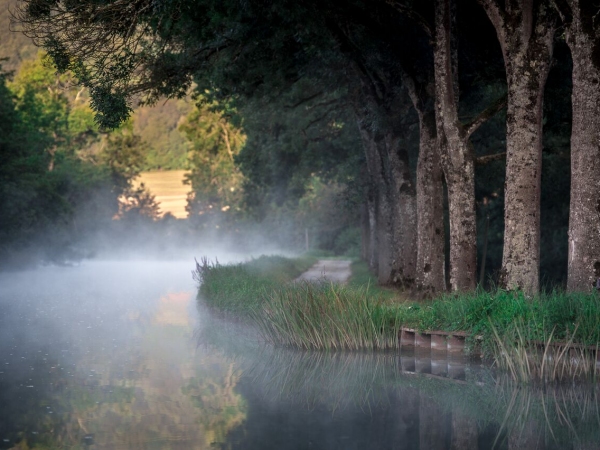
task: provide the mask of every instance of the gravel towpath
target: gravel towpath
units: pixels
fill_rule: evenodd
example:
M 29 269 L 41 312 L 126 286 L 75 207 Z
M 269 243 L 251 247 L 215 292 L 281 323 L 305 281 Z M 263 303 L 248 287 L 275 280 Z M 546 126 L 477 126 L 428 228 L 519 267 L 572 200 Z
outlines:
M 304 272 L 301 276 L 297 278 L 297 281 L 314 281 L 325 280 L 343 284 L 347 282 L 351 274 L 350 266 L 352 261 L 346 260 L 319 260 L 316 264 L 311 267 L 308 271 Z

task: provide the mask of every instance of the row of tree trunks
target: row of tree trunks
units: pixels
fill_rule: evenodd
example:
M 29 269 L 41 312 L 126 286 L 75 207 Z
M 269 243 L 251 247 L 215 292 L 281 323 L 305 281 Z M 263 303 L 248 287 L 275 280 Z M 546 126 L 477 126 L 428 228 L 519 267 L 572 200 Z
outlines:
M 563 20 L 568 25 L 566 36 L 573 60 L 572 126 L 571 145 L 571 190 L 569 228 L 568 271 L 567 287 L 569 291 L 590 291 L 600 278 L 600 52 L 600 26 L 594 24 L 595 17 L 598 13 L 598 7 L 585 0 L 567 0 L 568 7 L 564 7 L 560 10 Z
M 542 113 L 544 88 L 553 53 L 553 39 L 556 25 L 555 14 L 549 2 L 538 1 L 502 2 L 495 0 L 479 0 L 496 30 L 504 58 L 508 89 L 507 118 L 507 157 L 505 195 L 505 223 L 503 257 L 501 273 L 501 285 L 509 289 L 519 289 L 534 296 L 539 290 L 540 211 L 542 145 Z
M 392 271 L 392 282 L 406 289 L 412 289 L 415 285 L 416 280 L 417 238 L 417 207 L 416 190 L 410 172 L 408 155 L 399 138 L 390 132 L 386 139 L 386 148 L 390 170 L 393 198 L 398 199 L 393 204 L 393 224 L 401 224 L 401 226 L 393 226 L 394 257 Z
M 444 201 L 442 165 L 432 97 L 427 94 L 435 89 L 430 85 L 418 88 L 413 78 L 404 73 L 403 81 L 418 116 L 420 137 L 419 142 L 419 153 L 417 165 L 416 188 L 417 218 L 416 286 L 422 295 L 426 296 L 445 291 L 446 287 L 445 266 L 445 234 L 443 220 L 443 209 Z
M 539 292 L 540 227 L 543 97 L 546 80 L 551 64 L 558 9 L 566 26 L 567 41 L 573 57 L 573 85 L 572 174 L 569 238 L 568 291 L 588 291 L 600 282 L 600 99 L 600 31 L 593 19 L 598 10 L 581 0 L 550 3 L 537 1 L 501 2 L 494 0 L 479 0 L 496 30 L 504 58 L 508 88 L 507 103 L 507 159 L 505 193 L 505 224 L 503 257 L 500 284 L 507 289 L 520 289 L 532 296 Z M 404 74 L 403 81 L 419 117 L 420 139 L 416 189 L 411 185 L 406 163 L 392 132 L 383 139 L 370 138 L 374 170 L 379 174 L 371 180 L 377 188 L 374 205 L 377 248 L 377 266 L 380 282 L 390 282 L 396 276 L 401 279 L 415 279 L 417 287 L 426 293 L 445 291 L 443 207 L 443 177 L 447 184 L 450 225 L 450 289 L 462 291 L 473 290 L 476 286 L 476 224 L 474 186 L 474 161 L 469 138 L 475 127 L 461 124 L 458 118 L 458 99 L 455 38 L 454 30 L 455 0 L 436 0 L 434 59 L 435 90 L 431 86 L 416 88 L 414 81 Z M 416 262 L 409 255 L 416 255 Z
M 434 65 L 436 101 L 436 124 L 438 140 L 448 193 L 448 200 L 450 231 L 450 289 L 454 291 L 470 291 L 476 289 L 477 245 L 475 201 L 475 184 L 474 161 L 468 136 L 458 117 L 458 95 L 457 52 L 455 41 L 456 6 L 454 0 L 437 0 L 435 14 L 435 32 Z
M 391 129 L 384 133 L 377 133 L 370 129 L 364 118 L 359 118 L 358 123 L 367 162 L 368 175 L 367 212 L 368 217 L 363 234 L 369 239 L 367 260 L 371 269 L 376 272 L 379 283 L 385 285 L 394 284 L 409 288 L 413 286 L 416 273 L 416 195 L 409 169 L 408 156 L 400 147 L 400 141 Z

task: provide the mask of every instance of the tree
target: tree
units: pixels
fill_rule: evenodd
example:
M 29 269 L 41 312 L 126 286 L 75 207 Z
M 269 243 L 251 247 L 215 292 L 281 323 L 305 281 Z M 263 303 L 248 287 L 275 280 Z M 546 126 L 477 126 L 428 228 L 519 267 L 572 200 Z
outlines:
M 501 284 L 508 289 L 521 289 L 530 294 L 537 294 L 539 287 L 540 233 L 540 196 L 542 141 L 542 120 L 544 88 L 552 57 L 554 36 L 556 25 L 556 14 L 547 2 L 541 0 L 503 3 L 496 0 L 479 0 L 495 28 L 504 58 L 508 88 L 507 111 L 507 158 L 505 196 L 505 220 L 504 243 Z
M 596 22 L 596 17 L 600 11 L 599 7 L 582 0 L 567 0 L 555 4 L 566 27 L 566 39 L 570 49 L 573 61 L 573 82 L 572 105 L 573 110 L 571 142 L 571 192 L 569 226 L 568 267 L 568 276 L 567 287 L 569 291 L 589 291 L 600 278 L 600 91 L 600 27 Z
M 475 165 L 473 150 L 469 138 L 483 123 L 505 105 L 504 98 L 496 102 L 475 117 L 464 126 L 459 119 L 459 95 L 457 34 L 456 29 L 456 2 L 452 0 L 436 0 L 435 11 L 435 33 L 434 60 L 437 136 L 448 193 L 449 225 L 450 233 L 450 289 L 462 291 L 474 290 L 476 286 L 476 270 L 477 242 L 475 199 Z
M 227 119 L 226 113 L 218 109 L 218 105 L 210 104 L 200 99 L 196 107 L 188 115 L 179 128 L 191 144 L 190 157 L 191 172 L 186 177 L 186 183 L 191 185 L 193 191 L 188 199 L 187 211 L 192 218 L 205 214 L 204 220 L 214 215 L 229 216 L 239 214 L 243 193 L 242 185 L 244 180 L 243 175 L 234 162 L 244 144 L 246 137 L 242 129 Z

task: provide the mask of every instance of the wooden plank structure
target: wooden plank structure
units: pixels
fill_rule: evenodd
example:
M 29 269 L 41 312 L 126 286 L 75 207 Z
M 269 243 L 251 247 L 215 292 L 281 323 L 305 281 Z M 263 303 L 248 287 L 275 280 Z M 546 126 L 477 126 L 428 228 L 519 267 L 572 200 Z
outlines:
M 465 340 L 468 335 L 466 332 L 458 331 L 451 332 L 439 331 L 419 331 L 414 329 L 402 327 L 399 334 L 400 346 L 403 347 L 431 350 L 435 352 L 444 352 L 462 354 L 465 350 Z M 481 337 L 476 336 L 475 339 L 481 339 Z

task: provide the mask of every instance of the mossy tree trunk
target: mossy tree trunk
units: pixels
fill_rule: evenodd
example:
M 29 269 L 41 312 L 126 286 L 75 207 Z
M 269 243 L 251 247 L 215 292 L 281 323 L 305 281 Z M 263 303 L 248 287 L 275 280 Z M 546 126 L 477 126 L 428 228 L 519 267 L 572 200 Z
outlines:
M 445 253 L 443 211 L 443 177 L 439 146 L 436 131 L 435 115 L 432 96 L 426 93 L 433 93 L 434 87 L 430 84 L 424 87 L 418 88 L 414 80 L 408 74 L 403 74 L 403 80 L 418 116 L 420 133 L 419 144 L 419 155 L 417 165 L 416 198 L 417 204 L 417 247 L 416 282 L 418 290 L 425 296 L 444 291 L 446 287 L 445 272 Z
M 458 95 L 457 52 L 455 40 L 456 6 L 454 0 L 436 0 L 435 23 L 434 67 L 436 99 L 436 127 L 442 162 L 448 193 L 450 232 L 450 289 L 454 291 L 470 291 L 476 288 L 477 249 L 476 244 L 477 240 L 476 225 L 474 162 L 468 135 L 458 118 Z
M 395 199 L 393 213 L 393 224 L 395 257 L 393 263 L 392 282 L 406 289 L 413 288 L 416 280 L 417 240 L 417 204 L 416 191 L 410 171 L 408 153 L 402 146 L 400 140 L 392 135 L 387 135 L 386 144 L 390 168 L 393 193 Z
M 570 204 L 567 289 L 572 292 L 576 291 L 589 292 L 600 277 L 600 26 L 594 22 L 600 8 L 585 0 L 569 0 L 558 9 L 567 27 L 566 39 L 572 54 L 573 70 L 571 157 L 571 185 Z
M 501 285 L 508 289 L 520 289 L 531 295 L 539 291 L 540 215 L 541 166 L 542 158 L 542 113 L 544 89 L 552 58 L 554 33 L 556 24 L 555 12 L 548 2 L 540 0 L 525 0 L 518 2 L 505 2 L 497 0 L 479 0 L 496 30 L 503 54 L 508 88 L 507 111 L 507 157 L 505 195 L 505 222 Z
M 369 216 L 374 218 L 370 222 L 370 244 L 377 249 L 370 254 L 371 267 L 376 269 L 379 284 L 395 284 L 411 287 L 415 278 L 416 248 L 416 196 L 409 169 L 407 153 L 400 148 L 400 139 L 393 130 L 377 131 L 370 128 L 366 121 L 359 119 L 358 123 L 366 156 L 373 206 L 369 208 Z

